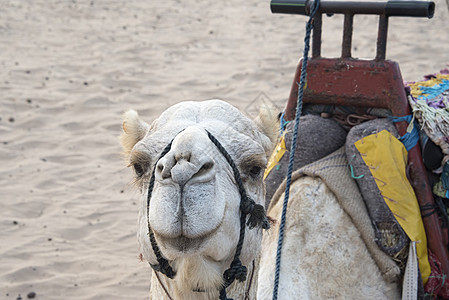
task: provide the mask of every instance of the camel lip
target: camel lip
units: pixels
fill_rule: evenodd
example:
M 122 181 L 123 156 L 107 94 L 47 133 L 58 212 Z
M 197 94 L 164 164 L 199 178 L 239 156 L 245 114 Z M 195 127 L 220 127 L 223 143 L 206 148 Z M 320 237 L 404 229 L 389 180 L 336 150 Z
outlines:
M 219 229 L 222 225 L 223 219 L 222 219 L 218 226 L 213 230 L 203 235 L 195 237 L 188 237 L 182 233 L 176 236 L 169 236 L 161 234 L 156 231 L 154 231 L 155 236 L 158 242 L 165 248 L 170 248 L 176 251 L 184 253 L 191 253 L 200 250 L 201 246 L 205 244 L 209 238 L 213 236 Z
M 176 237 L 158 236 L 158 240 L 162 243 L 160 244 L 165 248 L 171 248 L 174 250 L 184 253 L 188 253 L 199 250 L 200 247 L 209 236 L 205 236 L 196 238 L 189 238 L 183 235 L 180 235 Z
M 185 238 L 185 244 L 192 244 L 192 240 L 203 239 L 213 234 L 222 226 L 226 213 L 225 207 L 221 213 L 214 215 L 211 211 L 211 206 L 205 208 L 204 205 L 199 205 L 193 200 L 198 193 L 196 187 L 201 184 L 188 182 L 185 186 L 180 186 L 172 183 L 159 187 L 162 197 L 161 203 L 170 202 L 172 203 L 169 209 L 164 212 L 164 218 L 159 215 L 153 217 L 152 212 L 150 207 L 150 213 L 149 224 L 153 232 L 162 239 L 173 240 L 180 238 Z M 215 188 L 212 182 L 209 186 L 211 190 L 209 194 L 204 193 L 202 197 L 205 203 L 211 198 L 216 197 Z M 199 225 L 203 226 L 199 230 L 195 228 Z M 173 197 L 165 196 L 176 194 Z M 204 225 L 209 223 L 209 227 Z

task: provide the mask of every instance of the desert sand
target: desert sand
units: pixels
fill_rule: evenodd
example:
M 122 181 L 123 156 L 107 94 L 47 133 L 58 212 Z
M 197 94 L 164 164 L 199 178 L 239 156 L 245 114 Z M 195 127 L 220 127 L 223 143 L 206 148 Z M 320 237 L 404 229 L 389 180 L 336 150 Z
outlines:
M 306 17 L 270 14 L 269 0 L 227 1 L 194 0 L 140 1 L 92 0 L 88 1 L 40 0 L 4 1 L 0 3 L 0 251 L 0 299 L 27 299 L 27 295 L 40 299 L 147 299 L 149 289 L 150 267 L 138 260 L 136 233 L 138 190 L 133 186 L 131 169 L 126 168 L 117 139 L 121 131 L 121 116 L 126 109 L 135 108 L 148 123 L 170 105 L 185 100 L 223 99 L 253 115 L 259 102 L 270 101 L 282 108 L 288 96 L 298 58 L 302 56 Z M 434 19 L 395 18 L 390 21 L 387 57 L 400 63 L 404 80 L 413 81 L 421 79 L 423 75 L 437 72 L 449 65 L 449 13 L 445 0 L 436 0 L 437 7 Z M 353 56 L 374 58 L 377 29 L 377 16 L 356 16 L 354 24 Z M 323 56 L 340 56 L 342 16 L 324 17 Z

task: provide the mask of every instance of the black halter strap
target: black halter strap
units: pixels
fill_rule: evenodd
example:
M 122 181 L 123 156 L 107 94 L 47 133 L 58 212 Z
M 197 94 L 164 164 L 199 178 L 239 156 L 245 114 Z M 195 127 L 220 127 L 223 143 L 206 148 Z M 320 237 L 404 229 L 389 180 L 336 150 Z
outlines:
M 264 229 L 269 229 L 270 225 L 266 216 L 264 207 L 253 200 L 248 196 L 244 187 L 239 171 L 232 158 L 226 150 L 221 144 L 210 132 L 206 130 L 208 137 L 224 157 L 233 170 L 234 175 L 239 191 L 241 197 L 240 208 L 240 233 L 234 257 L 229 268 L 223 273 L 224 284 L 220 291 L 219 300 L 233 300 L 226 297 L 226 288 L 230 286 L 236 278 L 241 282 L 246 280 L 247 270 L 246 266 L 242 265 L 239 257 L 243 246 L 246 225 L 251 229 L 255 227 L 260 227 Z M 147 212 L 148 232 L 152 248 L 158 262 L 157 265 L 149 264 L 154 270 L 162 273 L 172 280 L 176 274 L 168 262 L 163 256 L 157 244 L 153 233 L 151 229 L 149 218 L 149 208 L 151 196 L 154 187 L 155 173 L 157 162 L 169 152 L 171 148 L 173 140 L 163 150 L 155 164 L 149 184 L 147 200 Z M 249 213 L 248 221 L 246 223 L 246 218 Z
M 153 269 L 162 273 L 168 277 L 168 278 L 173 279 L 176 273 L 169 264 L 167 260 L 163 257 L 155 239 L 153 231 L 151 229 L 149 218 L 149 211 L 151 195 L 154 187 L 155 177 L 155 172 L 158 161 L 170 151 L 172 145 L 173 139 L 165 148 L 162 152 L 155 164 L 153 170 L 151 178 L 149 184 L 147 199 L 147 213 L 148 233 L 153 251 L 157 259 L 158 264 L 149 264 Z

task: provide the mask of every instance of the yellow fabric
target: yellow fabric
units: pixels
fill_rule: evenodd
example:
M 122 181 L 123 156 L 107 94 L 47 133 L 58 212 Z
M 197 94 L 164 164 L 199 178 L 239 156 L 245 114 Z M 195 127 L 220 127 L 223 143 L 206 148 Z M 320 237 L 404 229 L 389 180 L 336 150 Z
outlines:
M 283 132 L 285 133 L 281 136 L 279 141 L 268 162 L 267 167 L 265 171 L 263 179 L 265 180 L 268 175 L 271 171 L 279 162 L 285 153 L 286 151 L 285 137 L 286 131 Z
M 420 209 L 415 195 L 413 189 L 406 176 L 406 167 L 408 154 L 402 143 L 387 131 L 384 130 L 380 132 L 363 138 L 354 144 L 360 153 L 364 161 L 369 168 L 386 203 L 405 232 L 411 240 L 416 242 L 417 254 L 421 273 L 424 284 L 426 284 L 431 271 L 427 253 L 427 241 L 424 226 L 421 218 Z

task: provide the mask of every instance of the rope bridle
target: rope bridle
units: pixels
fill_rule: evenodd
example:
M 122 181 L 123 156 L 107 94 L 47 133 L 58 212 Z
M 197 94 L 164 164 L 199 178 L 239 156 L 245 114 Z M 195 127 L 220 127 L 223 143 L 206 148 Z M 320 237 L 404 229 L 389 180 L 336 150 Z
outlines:
M 234 257 L 228 269 L 224 271 L 223 275 L 224 283 L 219 292 L 219 300 L 233 300 L 226 297 L 226 290 L 236 279 L 241 282 L 245 281 L 247 276 L 247 267 L 241 264 L 240 256 L 244 240 L 246 225 L 251 229 L 256 227 L 260 227 L 267 230 L 270 226 L 263 206 L 257 203 L 249 197 L 243 184 L 239 171 L 232 158 L 226 150 L 221 144 L 210 132 L 206 130 L 207 135 L 211 141 L 217 148 L 224 157 L 233 170 L 235 180 L 241 197 L 240 206 L 240 233 Z M 160 272 L 172 280 L 175 277 L 176 273 L 172 268 L 167 260 L 163 257 L 150 226 L 149 213 L 150 200 L 154 186 L 155 178 L 155 173 L 156 167 L 154 167 L 149 183 L 147 199 L 147 214 L 148 232 L 152 248 L 158 262 L 158 264 L 149 264 L 156 272 Z M 156 166 L 158 161 L 170 151 L 174 137 L 173 140 L 164 148 L 154 166 Z M 245 220 L 249 214 L 248 222 Z

